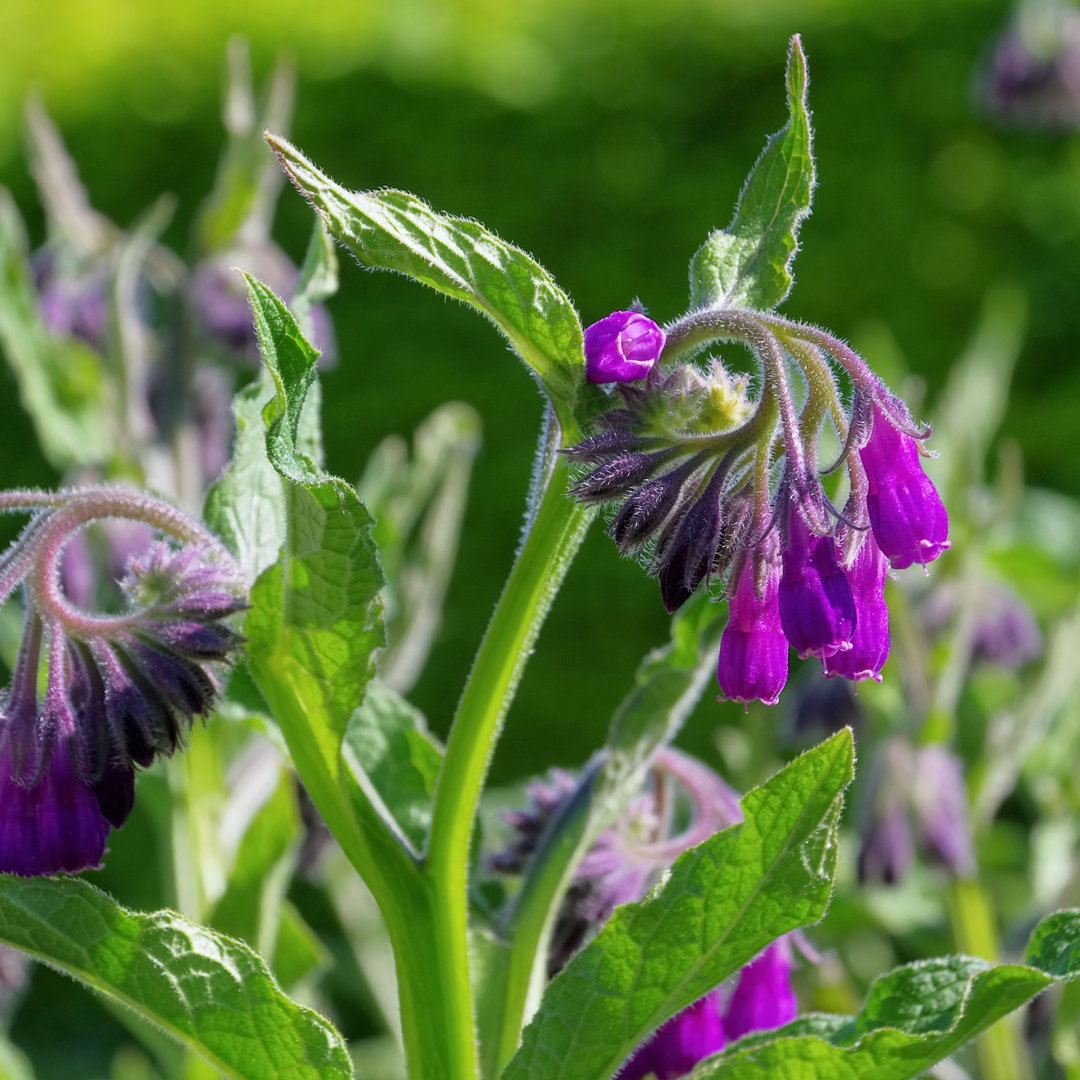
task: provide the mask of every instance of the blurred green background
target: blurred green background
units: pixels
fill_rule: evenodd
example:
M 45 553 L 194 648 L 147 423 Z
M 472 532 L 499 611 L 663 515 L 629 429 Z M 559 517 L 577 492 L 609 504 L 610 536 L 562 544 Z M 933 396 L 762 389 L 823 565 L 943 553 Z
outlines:
M 0 49 L 0 172 L 40 243 L 43 219 L 21 151 L 21 112 L 27 92 L 37 91 L 62 131 L 96 208 L 126 227 L 164 190 L 176 193 L 180 205 L 165 240 L 188 255 L 192 220 L 213 179 L 222 138 L 220 111 L 226 41 L 245 35 L 260 82 L 282 51 L 294 59 L 299 81 L 291 137 L 317 163 L 347 186 L 409 188 L 443 209 L 475 217 L 536 256 L 575 299 L 586 324 L 638 297 L 661 322 L 685 310 L 687 261 L 709 229 L 727 224 L 743 178 L 768 135 L 784 122 L 783 70 L 788 38 L 801 31 L 810 64 L 819 184 L 785 311 L 846 336 L 887 374 L 906 369 L 920 377 L 930 404 L 969 336 L 989 287 L 1011 283 L 1029 297 L 1030 322 L 1004 431 L 1021 446 L 1030 481 L 1073 493 L 1080 490 L 1075 434 L 1080 413 L 1080 307 L 1074 299 L 1080 259 L 1080 139 L 1074 134 L 1001 128 L 979 107 L 979 75 L 1011 9 L 997 0 L 667 0 L 363 0 L 292 4 L 194 0 L 170 7 L 120 0 L 6 0 Z M 476 406 L 485 425 L 459 561 L 431 662 L 411 698 L 443 732 L 517 543 L 540 411 L 540 396 L 499 338 L 475 315 L 397 278 L 344 266 L 340 294 L 331 301 L 341 360 L 323 379 L 329 468 L 355 481 L 370 450 L 389 432 L 409 433 L 439 402 L 459 398 Z M 656 587 L 594 527 L 541 638 L 495 763 L 496 779 L 583 760 L 597 744 L 643 653 L 668 635 Z M 7 485 L 57 482 L 39 456 L 9 373 L 0 374 L 0 446 Z M 290 189 L 279 203 L 276 236 L 298 262 L 311 229 L 311 213 Z M 739 706 L 715 704 L 710 693 L 683 739 L 700 751 Z

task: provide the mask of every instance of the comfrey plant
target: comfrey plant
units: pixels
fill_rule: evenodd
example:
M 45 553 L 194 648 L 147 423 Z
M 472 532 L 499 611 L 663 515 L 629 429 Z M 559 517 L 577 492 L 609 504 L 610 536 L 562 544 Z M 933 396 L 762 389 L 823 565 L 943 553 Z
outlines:
M 204 1067 L 161 1041 L 162 1029 L 219 1073 L 247 1080 L 350 1077 L 371 1058 L 293 994 L 346 1018 L 367 989 L 382 1003 L 385 983 L 370 975 L 372 902 L 394 961 L 397 1004 L 379 1018 L 392 1046 L 390 1071 L 420 1080 L 581 1080 L 703 1078 L 918 1076 L 1051 984 L 1080 976 L 1080 913 L 1064 910 L 1037 923 L 1022 964 L 948 955 L 874 977 L 861 969 L 831 988 L 850 1016 L 807 1011 L 836 958 L 819 957 L 802 929 L 823 922 L 836 884 L 844 793 L 853 776 L 853 734 L 844 728 L 754 786 L 775 756 L 755 758 L 741 799 L 715 772 L 670 745 L 716 672 L 724 698 L 775 704 L 787 679 L 790 647 L 842 680 L 880 680 L 889 650 L 888 572 L 934 561 L 949 546 L 947 513 L 922 467 L 926 430 L 840 338 L 779 315 L 813 182 L 804 54 L 794 39 L 787 69 L 788 120 L 752 168 L 730 227 L 713 233 L 692 261 L 690 311 L 662 328 L 639 310 L 618 311 L 584 329 L 572 303 L 536 261 L 470 219 L 449 216 L 398 190 L 347 191 L 278 135 L 266 136 L 281 168 L 318 213 L 318 228 L 290 308 L 258 276 L 244 274 L 263 370 L 234 397 L 230 461 L 205 494 L 203 521 L 132 488 L 101 483 L 3 496 L 0 507 L 32 516 L 0 565 L 2 596 L 24 583 L 23 631 L 0 720 L 0 937 L 123 1004 L 152 1075 L 189 1080 Z M 424 424 L 411 459 L 401 443 L 383 446 L 364 477 L 370 506 L 322 464 L 314 304 L 334 291 L 333 238 L 367 267 L 394 271 L 476 308 L 503 334 L 545 394 L 545 415 L 521 544 L 440 746 L 405 697 L 433 638 L 477 435 L 465 409 L 443 409 Z M 526 787 L 527 807 L 492 809 L 487 767 L 544 618 L 601 504 L 612 504 L 609 532 L 623 552 L 640 554 L 673 617 L 670 644 L 648 655 L 593 759 Z M 942 819 L 966 819 L 964 763 L 957 755 L 895 741 L 928 774 L 890 792 L 951 870 L 953 895 L 972 909 L 977 846 Z M 144 800 L 143 828 L 173 854 L 168 910 L 136 913 L 71 873 L 120 861 Z M 48 328 L 32 305 L 0 302 L 0 322 L 42 432 L 60 413 L 27 357 L 71 351 L 72 337 L 101 330 L 89 317 Z M 93 571 L 91 522 L 112 523 L 105 567 L 119 561 L 118 519 L 148 526 L 115 582 Z M 163 440 L 137 424 L 124 431 L 125 467 L 150 476 L 185 476 L 183 455 L 155 474 Z M 200 291 L 220 281 L 216 261 L 185 294 L 209 323 L 235 328 L 235 309 Z M 312 912 L 347 958 L 332 984 L 365 984 L 352 998 L 314 980 L 329 954 L 308 922 Z M 298 864 L 300 822 L 337 843 Z M 2 254 L 29 302 L 29 264 L 10 242 Z M 241 193 L 224 190 L 219 207 L 241 205 L 265 186 L 250 167 Z M 739 375 L 718 345 L 748 347 L 755 370 Z M 568 700 L 555 725 L 598 705 Z M 119 607 L 90 611 L 81 598 L 110 595 Z M 164 396 L 155 415 L 194 417 Z M 127 381 L 132 418 L 147 403 Z M 190 753 L 162 768 L 187 737 Z M 135 767 L 147 769 L 133 807 Z M 178 502 L 202 487 L 175 484 Z M 1017 1050 L 1016 1033 L 991 1045 Z

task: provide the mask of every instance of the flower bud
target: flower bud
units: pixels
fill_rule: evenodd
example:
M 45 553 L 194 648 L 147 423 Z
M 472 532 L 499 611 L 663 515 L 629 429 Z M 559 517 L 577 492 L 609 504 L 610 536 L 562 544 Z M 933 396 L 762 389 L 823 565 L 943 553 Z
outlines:
M 949 547 L 947 513 L 933 484 L 922 469 L 917 439 L 898 429 L 876 402 L 869 439 L 859 452 L 868 479 L 867 508 L 874 537 L 894 568 L 902 569 L 916 562 L 923 564 L 934 560 Z
M 802 658 L 812 655 L 825 658 L 850 647 L 856 623 L 856 610 L 851 588 L 837 558 L 834 537 L 813 534 L 797 509 L 792 509 L 788 515 L 787 543 L 782 556 L 782 573 L 777 593 L 781 625 L 788 640 Z
M 584 342 L 587 379 L 594 383 L 628 382 L 644 378 L 650 371 L 664 347 L 666 337 L 662 329 L 645 315 L 634 311 L 617 311 L 584 329 Z
M 779 561 L 772 557 L 765 563 L 765 578 L 760 597 L 756 585 L 756 560 L 749 556 L 743 563 L 735 590 L 731 598 L 728 622 L 722 635 L 718 659 L 717 676 L 721 692 L 726 699 L 744 703 L 760 699 L 766 705 L 775 705 L 788 677 L 788 641 L 781 627 L 778 600 L 780 570 Z
M 888 610 L 884 595 L 887 566 L 886 558 L 872 536 L 867 535 L 863 539 L 847 576 L 855 605 L 856 621 L 849 649 L 839 651 L 823 659 L 825 674 L 830 677 L 841 676 L 856 682 L 867 679 L 881 680 L 881 671 L 888 657 L 890 642 L 888 624 Z

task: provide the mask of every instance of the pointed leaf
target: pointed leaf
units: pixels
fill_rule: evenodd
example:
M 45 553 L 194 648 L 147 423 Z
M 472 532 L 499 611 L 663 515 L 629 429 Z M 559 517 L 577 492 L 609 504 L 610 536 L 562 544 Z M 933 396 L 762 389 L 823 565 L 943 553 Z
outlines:
M 492 320 L 539 381 L 558 412 L 568 410 L 584 377 L 583 336 L 578 316 L 565 293 L 533 258 L 472 220 L 440 213 L 412 194 L 388 189 L 354 193 L 332 181 L 287 141 L 273 134 L 266 137 L 290 179 L 322 218 L 332 236 L 347 247 L 363 266 L 399 272 L 469 304 Z
M 261 412 L 275 392 L 271 376 L 264 368 L 259 378 L 242 389 L 233 397 L 232 410 L 236 428 L 232 455 L 229 464 L 206 494 L 204 515 L 207 523 L 235 554 L 249 584 L 254 582 L 263 571 L 277 562 L 284 539 L 284 491 L 281 478 L 267 457 L 265 429 Z
M 802 220 L 809 214 L 814 176 L 807 94 L 807 69 L 799 35 L 791 40 L 786 76 L 789 122 L 770 138 L 743 186 L 732 222 L 727 229 L 714 231 L 694 256 L 690 270 L 692 308 L 749 307 L 769 311 L 786 299 L 792 284 L 791 266 L 797 249 L 797 233 Z
M 443 753 L 427 733 L 423 716 L 404 699 L 376 679 L 369 684 L 364 702 L 351 716 L 342 752 L 357 784 L 370 782 L 417 852 L 423 851 L 431 819 L 431 802 Z
M 1028 1001 L 1056 981 L 1080 978 L 1080 912 L 1074 910 L 1052 914 L 1035 928 L 1024 965 L 990 966 L 981 960 L 958 956 L 914 963 L 883 976 L 871 986 L 865 1009 L 856 1017 L 807 1016 L 777 1031 L 748 1036 L 728 1051 L 695 1069 L 694 1080 L 755 1080 L 781 1076 L 799 1080 L 907 1080 L 918 1077 L 1001 1018 Z
M 191 923 L 173 912 L 135 913 L 118 906 L 109 896 L 83 881 L 71 878 L 27 880 L 0 874 L 0 941 L 26 952 L 131 1009 L 213 1064 L 224 1075 L 242 1080 L 332 1080 L 354 1076 L 344 1041 L 330 1023 L 314 1012 L 286 998 L 260 958 L 247 945 Z
M 306 342 L 284 304 L 257 280 L 248 277 L 260 345 L 277 393 L 265 411 L 267 456 L 285 482 L 286 545 L 279 564 L 266 570 L 256 583 L 245 627 L 252 672 L 284 730 L 283 697 L 300 704 L 304 723 L 313 731 L 335 776 L 338 771 L 338 753 L 347 722 L 373 672 L 372 651 L 383 644 L 379 590 L 383 582 L 370 535 L 372 520 L 348 483 L 319 471 L 300 443 L 300 420 L 307 391 L 315 377 L 316 350 Z
M 502 1075 L 507 1080 L 608 1080 L 634 1048 L 660 1024 L 719 984 L 782 934 L 822 918 L 830 897 L 836 856 L 836 834 L 844 789 L 852 777 L 853 749 L 850 731 L 844 731 L 802 756 L 742 800 L 744 822 L 719 834 L 680 857 L 666 881 L 639 903 L 621 907 L 590 945 L 577 955 L 548 987 L 536 1016 L 524 1032 L 520 1050 Z

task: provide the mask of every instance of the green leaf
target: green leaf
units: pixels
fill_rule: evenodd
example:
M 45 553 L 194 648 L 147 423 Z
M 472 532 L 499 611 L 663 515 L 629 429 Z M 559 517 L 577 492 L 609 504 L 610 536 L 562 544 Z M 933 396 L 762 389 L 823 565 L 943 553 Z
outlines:
M 206 522 L 235 554 L 249 583 L 253 583 L 263 571 L 277 562 L 285 538 L 284 519 L 285 499 L 281 478 L 267 457 L 265 428 L 261 412 L 276 391 L 269 371 L 263 369 L 259 378 L 235 394 L 232 407 L 236 430 L 230 463 L 207 492 L 204 514 Z
M 446 402 L 423 420 L 415 432 L 411 459 L 406 441 L 395 434 L 380 442 L 369 459 L 357 489 L 376 520 L 374 533 L 387 583 L 387 634 L 389 645 L 380 660 L 379 677 L 392 688 L 405 694 L 420 675 L 441 620 L 443 604 L 457 552 L 473 462 L 480 445 L 480 420 L 474 409 L 461 402 Z
M 283 482 L 286 539 L 278 562 L 263 572 L 254 586 L 245 625 L 249 670 L 280 728 L 301 779 L 338 842 L 386 912 L 392 906 L 407 921 L 417 886 L 416 864 L 402 843 L 396 826 L 380 799 L 368 798 L 368 785 L 358 793 L 342 763 L 341 746 L 350 716 L 362 701 L 374 669 L 373 652 L 384 644 L 379 591 L 383 583 L 371 534 L 371 518 L 348 483 L 324 473 L 312 456 L 302 420 L 318 353 L 305 339 L 284 304 L 262 283 L 247 277 L 261 351 L 276 392 L 264 410 L 267 456 Z
M 299 324 L 307 335 L 311 335 L 310 312 L 313 306 L 324 302 L 338 292 L 339 282 L 337 249 L 321 218 L 316 221 L 299 275 L 292 303 L 292 309 Z
M 807 69 L 799 35 L 791 40 L 786 77 L 789 118 L 787 124 L 769 139 L 743 186 L 732 222 L 726 230 L 713 231 L 690 263 L 691 308 L 751 307 L 762 311 L 774 308 L 786 298 L 792 285 L 791 265 L 797 250 L 797 235 L 800 224 L 809 213 L 815 175 L 807 98 Z
M 560 414 L 570 413 L 579 385 L 585 380 L 582 328 L 570 300 L 545 270 L 528 255 L 470 219 L 439 213 L 414 195 L 391 189 L 354 193 L 335 183 L 283 138 L 268 134 L 267 139 L 286 173 L 324 221 L 331 235 L 344 244 L 364 267 L 396 271 L 469 304 L 491 319 L 535 376 Z
M 443 753 L 427 733 L 423 716 L 405 700 L 378 680 L 369 683 L 364 703 L 352 714 L 346 733 L 342 754 L 350 768 L 355 792 L 371 784 L 416 851 L 423 851 L 431 819 L 431 802 Z
M 621 907 L 588 947 L 578 954 L 549 986 L 536 1016 L 524 1032 L 522 1046 L 502 1076 L 507 1080 L 607 1080 L 640 1042 L 666 1020 L 733 974 L 779 935 L 822 918 L 830 897 L 836 856 L 836 831 L 842 806 L 842 792 L 852 777 L 853 749 L 850 731 L 845 730 L 802 756 L 742 799 L 743 823 L 720 833 L 680 857 L 665 882 L 639 903 Z
M 249 947 L 166 911 L 145 914 L 128 911 L 86 882 L 71 878 L 26 880 L 4 875 L 0 877 L 0 940 L 32 955 L 132 1010 L 180 1041 L 228 1076 L 244 1080 L 331 1080 L 354 1075 L 345 1045 L 332 1025 L 316 1013 L 286 998 L 261 960 Z
M 865 1008 L 855 1017 L 809 1016 L 775 1031 L 749 1036 L 694 1072 L 695 1080 L 750 1080 L 780 1076 L 794 1080 L 904 1080 L 918 1076 L 1055 982 L 1080 977 L 1080 911 L 1053 913 L 1035 928 L 1023 965 L 990 966 L 983 961 L 961 956 L 916 962 L 881 977 L 871 986 Z
M 284 304 L 257 280 L 247 276 L 260 346 L 277 393 L 265 410 L 267 457 L 284 480 L 286 541 L 279 563 L 264 572 L 254 586 L 245 627 L 252 673 L 283 729 L 291 717 L 311 731 L 333 776 L 339 773 L 339 750 L 348 720 L 358 703 L 373 672 L 373 651 L 383 644 L 379 590 L 383 582 L 370 534 L 372 520 L 348 483 L 321 472 L 300 444 L 300 420 L 307 391 L 314 379 L 317 351 L 306 342 Z
M 216 929 L 244 940 L 264 956 L 274 956 L 284 896 L 293 867 L 300 826 L 294 779 L 291 773 L 278 768 L 278 782 L 252 819 L 239 844 L 225 891 L 216 904 L 210 921 Z
M 292 988 L 311 975 L 328 967 L 331 961 L 330 954 L 319 938 L 292 904 L 286 901 L 281 906 L 278 932 L 271 966 L 280 983 L 287 988 Z
M 18 383 L 21 403 L 33 422 L 41 450 L 52 466 L 59 470 L 104 462 L 109 457 L 108 416 L 103 372 L 99 358 L 79 340 L 50 335 L 38 315 L 36 295 L 29 266 L 27 240 L 18 212 L 7 190 L 0 188 L 0 345 Z

